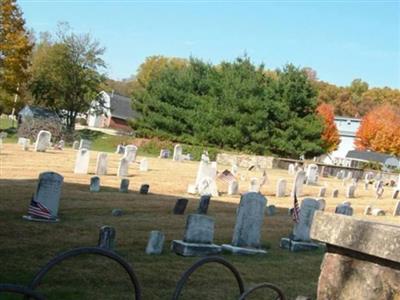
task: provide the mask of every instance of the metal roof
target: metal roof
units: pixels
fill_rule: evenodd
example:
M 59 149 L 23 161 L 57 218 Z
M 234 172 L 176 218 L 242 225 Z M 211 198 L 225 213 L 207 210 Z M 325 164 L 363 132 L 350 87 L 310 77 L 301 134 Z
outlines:
M 111 116 L 117 118 L 125 120 L 130 119 L 136 117 L 136 115 L 132 109 L 132 101 L 130 98 L 116 94 L 115 93 L 113 94 L 109 94 L 110 98 L 110 102 Z
M 383 164 L 385 163 L 387 159 L 392 158 L 394 158 L 398 160 L 398 158 L 392 155 L 375 152 L 369 151 L 364 151 L 352 150 L 347 153 L 346 158 L 355 159 L 355 160 L 372 161 L 379 162 Z

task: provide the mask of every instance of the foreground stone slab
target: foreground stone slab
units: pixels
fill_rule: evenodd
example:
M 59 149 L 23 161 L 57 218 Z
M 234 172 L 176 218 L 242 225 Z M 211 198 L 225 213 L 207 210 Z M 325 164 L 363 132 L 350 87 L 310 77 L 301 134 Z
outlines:
M 281 249 L 286 249 L 292 252 L 298 252 L 302 251 L 315 250 L 321 247 L 318 244 L 310 242 L 296 241 L 292 240 L 289 238 L 281 238 L 280 245 Z
M 197 256 L 212 255 L 219 254 L 221 251 L 221 246 L 220 246 L 213 244 L 206 244 L 188 243 L 181 240 L 173 240 L 171 248 L 171 250 L 177 254 L 184 256 Z
M 314 218 L 311 230 L 311 239 L 326 243 L 327 249 L 321 269 L 318 287 L 318 300 L 327 299 L 375 300 L 386 299 L 400 299 L 400 226 L 366 221 L 343 215 L 316 212 Z

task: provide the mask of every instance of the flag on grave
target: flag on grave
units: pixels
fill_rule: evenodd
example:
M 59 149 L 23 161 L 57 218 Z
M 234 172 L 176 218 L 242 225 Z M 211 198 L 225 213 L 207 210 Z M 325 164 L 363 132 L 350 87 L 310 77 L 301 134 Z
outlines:
M 300 211 L 298 201 L 296 194 L 296 189 L 294 192 L 294 200 L 292 212 L 292 218 L 295 223 L 298 223 L 299 221 L 299 213 Z
M 34 200 L 32 196 L 32 198 L 29 206 L 28 213 L 29 215 L 46 219 L 52 219 L 51 211 L 45 206 L 42 204 Z
M 226 169 L 218 176 L 218 180 L 219 179 L 228 183 L 229 183 L 236 180 L 236 177 L 228 170 Z

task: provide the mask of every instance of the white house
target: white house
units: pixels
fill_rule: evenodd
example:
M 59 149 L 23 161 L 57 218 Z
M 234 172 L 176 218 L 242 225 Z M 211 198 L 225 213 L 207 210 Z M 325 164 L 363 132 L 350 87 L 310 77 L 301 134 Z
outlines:
M 135 118 L 136 115 L 132 109 L 132 100 L 127 97 L 119 95 L 113 92 L 109 93 L 104 91 L 100 92 L 101 101 L 92 101 L 92 107 L 89 112 L 87 120 L 88 126 L 92 127 L 105 128 L 112 128 L 116 129 L 131 130 L 128 124 L 128 120 Z M 102 111 L 101 115 L 98 111 Z

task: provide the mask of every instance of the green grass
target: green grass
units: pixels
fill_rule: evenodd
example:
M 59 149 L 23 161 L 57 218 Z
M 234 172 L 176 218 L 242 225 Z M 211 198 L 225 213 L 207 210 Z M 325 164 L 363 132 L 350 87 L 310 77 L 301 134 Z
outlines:
M 17 141 L 16 126 L 17 121 L 11 122 L 13 121 L 7 118 L 7 119 L 0 118 L 0 132 L 6 132 L 7 134 L 7 138 L 3 140 L 3 142 L 8 143 L 13 143 Z M 13 126 L 14 124 L 14 128 Z

